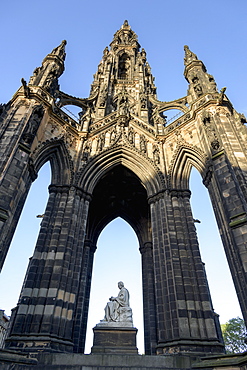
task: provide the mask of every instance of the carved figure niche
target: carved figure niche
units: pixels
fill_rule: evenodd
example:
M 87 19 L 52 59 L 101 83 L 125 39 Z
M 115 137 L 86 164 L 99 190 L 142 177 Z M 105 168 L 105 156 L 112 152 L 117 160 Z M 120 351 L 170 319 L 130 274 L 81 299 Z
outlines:
M 128 54 L 126 52 L 119 57 L 118 73 L 118 77 L 121 79 L 126 79 L 130 78 L 130 58 Z

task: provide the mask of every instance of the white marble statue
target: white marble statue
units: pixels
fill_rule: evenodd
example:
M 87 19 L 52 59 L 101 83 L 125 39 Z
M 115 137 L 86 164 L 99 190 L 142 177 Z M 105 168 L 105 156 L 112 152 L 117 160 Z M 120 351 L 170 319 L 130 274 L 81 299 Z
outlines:
M 105 308 L 105 316 L 103 320 L 101 320 L 102 325 L 103 324 L 112 323 L 119 323 L 125 324 L 128 326 L 132 326 L 132 311 L 130 307 L 129 306 L 129 294 L 128 290 L 124 287 L 124 283 L 121 281 L 117 283 L 120 290 L 118 296 L 109 298 L 109 302 L 107 304 Z

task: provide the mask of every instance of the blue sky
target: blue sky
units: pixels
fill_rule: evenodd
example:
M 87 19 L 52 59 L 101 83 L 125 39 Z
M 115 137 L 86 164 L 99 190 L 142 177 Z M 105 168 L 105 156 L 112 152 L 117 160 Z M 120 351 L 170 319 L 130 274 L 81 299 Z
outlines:
M 246 46 L 247 32 L 246 22 L 247 4 L 246 0 L 230 1 L 176 1 L 157 0 L 151 1 L 127 0 L 123 2 L 109 1 L 47 1 L 12 1 L 1 3 L 1 35 L 0 82 L 1 80 L 0 103 L 6 103 L 19 87 L 22 76 L 28 81 L 35 67 L 40 66 L 44 57 L 65 38 L 68 43 L 66 47 L 67 54 L 64 73 L 60 80 L 61 90 L 75 96 L 84 97 L 88 96 L 93 74 L 95 73 L 105 47 L 112 41 L 113 35 L 126 18 L 139 38 L 139 43 L 146 49 L 147 55 L 155 80 L 159 100 L 166 101 L 177 99 L 186 95 L 187 83 L 183 75 L 183 48 L 186 43 L 205 64 L 209 73 L 214 76 L 219 89 L 226 86 L 226 93 L 232 102 L 236 110 L 247 115 L 247 75 L 246 70 L 247 50 Z M 120 220 L 116 220 L 103 231 L 100 237 L 96 254 L 90 307 L 89 330 L 103 317 L 105 304 L 109 296 L 117 294 L 117 280 L 123 280 L 130 292 L 135 324 L 139 330 L 139 338 L 142 330 L 141 300 L 140 258 L 136 238 L 129 226 Z M 203 260 L 206 266 L 214 307 L 223 322 L 240 314 L 239 309 L 227 268 L 220 239 L 215 224 L 206 190 L 201 184 L 200 176 L 194 173 L 192 184 L 193 195 L 192 199 L 194 216 L 203 222 L 197 226 Z M 5 309 L 7 314 L 16 303 L 28 259 L 32 254 L 40 222 L 35 216 L 44 210 L 49 182 L 49 169 L 47 165 L 42 169 L 38 180 L 33 184 L 31 198 L 22 217 L 22 223 L 16 236 L 0 280 L 0 308 Z M 87 350 L 90 351 L 92 337 L 89 336 Z M 138 344 L 141 353 L 143 347 L 141 338 Z

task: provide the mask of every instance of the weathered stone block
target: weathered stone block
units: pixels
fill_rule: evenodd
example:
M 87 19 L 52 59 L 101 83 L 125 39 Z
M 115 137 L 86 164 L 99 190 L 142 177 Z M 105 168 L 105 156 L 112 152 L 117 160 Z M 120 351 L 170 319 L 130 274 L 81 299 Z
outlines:
M 138 350 L 136 346 L 136 339 L 137 329 L 128 327 L 112 327 L 110 326 L 104 327 L 100 325 L 93 328 L 94 336 L 92 351 L 92 353 L 104 353 L 127 354 L 137 354 Z

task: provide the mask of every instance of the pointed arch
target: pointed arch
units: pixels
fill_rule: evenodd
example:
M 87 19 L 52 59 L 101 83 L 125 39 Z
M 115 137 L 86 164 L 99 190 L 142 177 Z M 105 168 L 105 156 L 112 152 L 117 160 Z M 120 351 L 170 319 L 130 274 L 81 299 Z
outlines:
M 202 177 L 208 167 L 209 161 L 205 153 L 204 153 L 199 149 L 191 145 L 189 145 L 184 143 L 178 147 L 173 157 L 168 174 L 169 174 L 168 178 L 169 186 L 170 188 L 179 189 L 189 189 L 189 179 L 191 170 L 193 166 L 198 170 Z
M 145 188 L 149 197 L 164 189 L 165 185 L 164 179 L 161 173 L 155 166 L 150 159 L 141 155 L 138 151 L 126 146 L 117 146 L 119 147 L 111 148 L 109 151 L 105 150 L 88 162 L 81 172 L 78 181 L 78 186 L 82 187 L 88 193 L 92 194 L 94 187 L 102 176 L 112 168 L 120 164 L 128 168 L 138 177 Z
M 50 161 L 51 167 L 51 183 L 56 184 L 70 184 L 72 181 L 74 171 L 73 168 L 73 164 L 69 153 L 63 140 L 59 139 L 57 140 L 48 140 L 34 152 L 33 157 L 32 155 L 33 164 L 37 172 L 38 172 L 41 167 L 48 161 Z
M 130 170 L 125 166 L 120 164 L 111 168 L 105 173 L 101 177 L 94 188 L 92 195 L 92 199 L 90 203 L 87 230 L 87 238 L 91 240 L 96 245 L 98 237 L 106 225 L 119 216 L 126 221 L 135 231 L 139 240 L 140 245 L 146 241 L 151 239 L 151 235 L 149 233 L 150 229 L 148 226 L 150 219 L 149 208 L 147 198 L 147 193 L 139 178 Z

